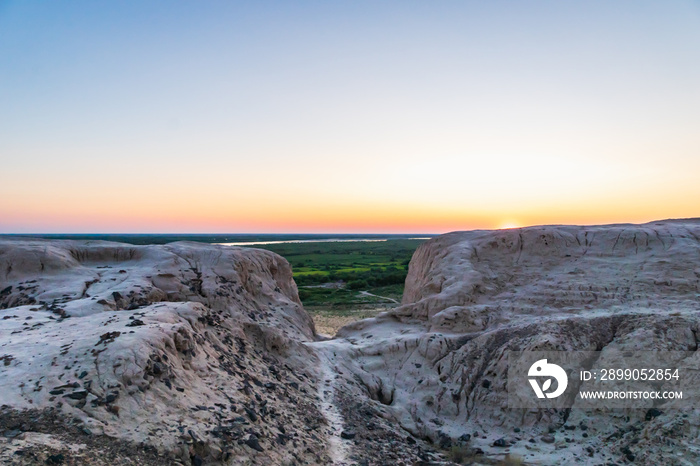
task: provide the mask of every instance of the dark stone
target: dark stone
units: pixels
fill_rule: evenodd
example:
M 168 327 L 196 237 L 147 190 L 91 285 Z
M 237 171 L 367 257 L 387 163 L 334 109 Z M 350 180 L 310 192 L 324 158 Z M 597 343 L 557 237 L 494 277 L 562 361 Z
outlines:
M 12 286 L 9 286 L 0 291 L 0 296 L 2 296 L 10 293 L 12 289 Z
M 252 422 L 256 422 L 258 419 L 258 417 L 256 413 L 252 409 L 245 407 L 247 408 L 244 408 L 249 418 Z
M 278 444 L 282 445 L 286 445 L 288 439 L 286 435 L 279 433 L 278 432 L 276 440 Z
M 252 434 L 251 433 L 245 441 L 246 446 L 247 445 L 251 448 L 259 452 L 260 452 L 264 451 L 260 444 L 258 439 L 256 435 Z
M 121 332 L 117 331 L 113 332 L 108 332 L 100 336 L 100 341 L 96 344 L 98 345 L 103 342 L 106 344 L 111 342 L 115 339 L 120 335 L 121 335 Z
M 554 436 L 550 435 L 545 435 L 541 437 L 542 442 L 550 444 L 555 442 L 555 440 Z
M 406 442 L 411 445 L 415 445 L 417 443 L 415 439 L 411 436 L 407 436 L 406 438 Z
M 117 398 L 118 397 L 118 393 L 111 393 L 106 396 L 105 401 L 106 403 L 110 403 L 114 402 Z
M 118 292 L 113 292 L 112 295 L 114 300 L 117 301 L 121 300 L 123 298 L 121 294 Z M 119 272 L 122 273 L 122 271 Z
M 88 394 L 88 392 L 84 390 L 80 390 L 82 391 L 78 391 L 68 394 L 64 395 L 64 398 L 65 397 L 76 400 L 82 400 L 86 398 Z
M 155 362 L 152 367 L 152 373 L 155 375 L 160 375 L 164 372 L 165 368 L 165 367 L 162 363 L 156 362 Z
M 654 418 L 657 417 L 663 413 L 659 410 L 655 408 L 651 408 L 646 412 L 645 419 L 647 421 L 649 421 Z
M 82 371 L 80 375 L 77 377 L 80 379 L 82 379 L 88 375 L 88 372 L 86 371 Z
M 353 439 L 356 435 L 357 434 L 353 431 L 349 430 L 343 430 L 341 433 L 341 438 L 349 440 L 349 439 Z
M 635 460 L 636 456 L 631 452 L 630 452 L 625 455 L 625 456 L 628 461 L 633 462 Z
M 49 391 L 49 394 L 52 395 L 60 395 L 64 394 L 65 391 L 62 389 L 56 389 Z
M 520 428 L 516 427 L 515 426 L 514 431 L 516 433 L 518 433 L 522 430 Z
M 507 443 L 505 439 L 503 438 L 499 438 L 493 442 L 492 446 L 499 447 L 506 447 L 507 445 Z
M 490 388 L 491 384 L 491 381 L 487 380 L 489 379 L 484 379 L 482 382 L 481 386 L 486 389 Z
M 471 439 L 471 435 L 467 433 L 464 433 L 466 434 L 462 434 L 459 438 L 459 441 L 464 442 L 469 442 Z
M 138 319 L 133 319 L 132 321 L 125 325 L 128 327 L 132 327 L 141 326 L 145 325 L 145 324 L 142 320 Z
M 452 439 L 448 436 L 442 433 L 440 433 L 440 440 L 439 445 L 441 449 L 445 450 L 449 449 L 452 445 Z
M 65 459 L 64 455 L 59 453 L 59 454 L 52 455 L 48 456 L 45 462 L 46 464 L 53 465 L 60 465 L 64 463 Z

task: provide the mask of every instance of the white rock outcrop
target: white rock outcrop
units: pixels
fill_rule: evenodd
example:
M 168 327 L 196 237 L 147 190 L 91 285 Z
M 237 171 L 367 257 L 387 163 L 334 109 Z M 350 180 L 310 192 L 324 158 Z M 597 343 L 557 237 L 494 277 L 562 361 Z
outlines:
M 505 356 L 507 350 L 598 350 L 604 361 L 627 349 L 685 351 L 683 364 L 697 371 L 685 371 L 686 382 L 700 387 L 697 333 L 700 328 L 700 220 L 654 222 L 646 225 L 568 226 L 545 226 L 508 230 L 455 232 L 429 240 L 416 251 L 410 265 L 402 306 L 375 318 L 356 322 L 341 329 L 333 352 L 345 375 L 346 388 L 360 397 L 363 393 L 385 406 L 387 415 L 418 438 L 426 438 L 446 449 L 460 444 L 473 453 L 498 458 L 508 453 L 539 464 L 603 464 L 634 459 L 645 464 L 700 464 L 700 409 L 671 400 L 650 415 L 647 409 L 611 410 L 582 410 L 571 402 L 565 409 L 535 410 L 509 409 L 506 390 L 508 365 Z
M 137 246 L 97 241 L 3 240 L 0 244 L 0 403 L 3 411 L 0 422 L 28 409 L 19 443 L 27 449 L 32 430 L 42 429 L 28 421 L 48 413 L 75 423 L 85 432 L 83 443 L 105 436 L 151 449 L 157 464 L 180 462 L 184 464 L 241 464 L 324 463 L 327 458 L 326 421 L 318 407 L 315 370 L 319 360 L 304 344 L 316 338 L 313 323 L 301 306 L 288 262 L 268 251 L 191 243 L 174 243 L 163 246 Z M 77 448 L 69 461 L 112 464 L 116 459 L 95 457 L 95 448 Z M 18 461 L 17 448 L 2 448 L 0 461 Z

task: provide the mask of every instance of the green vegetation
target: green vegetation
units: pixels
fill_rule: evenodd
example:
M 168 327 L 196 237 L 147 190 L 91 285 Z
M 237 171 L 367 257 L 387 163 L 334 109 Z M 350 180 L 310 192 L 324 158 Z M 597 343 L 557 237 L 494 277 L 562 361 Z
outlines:
M 334 242 L 290 243 L 253 246 L 270 250 L 283 256 L 291 263 L 295 280 L 299 288 L 300 297 L 305 307 L 312 311 L 333 310 L 339 314 L 371 308 L 387 308 L 395 306 L 401 299 L 409 262 L 413 253 L 424 240 L 402 239 L 390 239 L 386 241 L 370 242 Z
M 290 243 L 263 245 L 257 245 L 253 247 L 268 249 L 285 257 L 293 266 L 295 279 L 299 285 L 311 285 L 340 280 L 348 281 L 354 278 L 370 279 L 374 277 L 379 279 L 397 271 L 405 271 L 414 251 L 424 240 L 398 239 L 391 239 L 386 241 L 368 242 L 330 242 Z
M 365 287 L 360 290 L 350 288 L 349 286 L 336 288 L 316 287 L 311 288 L 305 287 L 299 287 L 299 296 L 306 308 L 325 308 L 331 310 L 335 310 L 338 315 L 343 315 L 345 311 L 351 312 L 369 307 L 382 307 L 386 308 L 393 307 L 400 302 L 403 292 L 403 284 L 396 284 L 383 287 Z M 372 294 L 364 294 L 360 291 L 365 291 Z

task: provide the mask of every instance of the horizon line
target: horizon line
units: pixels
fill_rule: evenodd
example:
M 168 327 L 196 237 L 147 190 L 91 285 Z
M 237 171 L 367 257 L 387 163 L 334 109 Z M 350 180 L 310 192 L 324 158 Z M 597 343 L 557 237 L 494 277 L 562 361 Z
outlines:
M 373 233 L 369 232 L 363 233 L 268 233 L 264 232 L 256 233 L 136 233 L 132 232 L 128 233 L 61 233 L 40 233 L 34 232 L 32 233 L 0 233 L 0 236 L 19 236 L 60 235 L 64 236 L 91 235 L 151 235 L 172 236 L 176 235 L 193 236 L 208 236 L 217 235 L 221 236 L 230 235 L 235 236 L 274 235 L 323 236 L 359 236 L 363 235 L 386 236 L 428 235 L 435 236 L 440 235 L 445 233 L 423 233 L 419 232 L 403 233 Z

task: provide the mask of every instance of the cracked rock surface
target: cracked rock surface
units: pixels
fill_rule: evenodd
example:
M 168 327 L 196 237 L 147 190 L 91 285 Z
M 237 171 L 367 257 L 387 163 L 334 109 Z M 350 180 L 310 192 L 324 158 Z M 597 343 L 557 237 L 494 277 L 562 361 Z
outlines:
M 656 408 L 650 403 L 647 409 L 581 410 L 572 401 L 565 409 L 529 410 L 507 409 L 507 350 L 598 350 L 603 361 L 625 350 L 685 351 L 685 365 L 700 370 L 696 336 L 700 326 L 700 220 L 654 222 L 642 225 L 574 226 L 545 226 L 508 230 L 457 232 L 434 238 L 418 248 L 410 264 L 402 305 L 394 310 L 341 328 L 333 346 L 325 351 L 337 360 L 345 396 L 368 397 L 383 407 L 384 414 L 416 437 L 448 451 L 457 447 L 472 461 L 487 463 L 512 458 L 535 464 L 621 464 L 633 461 L 642 464 L 700 464 L 700 409 L 676 399 Z M 700 384 L 697 370 L 684 373 L 688 383 Z
M 118 457 L 129 461 L 129 448 L 141 455 L 138 464 L 323 464 L 327 458 L 326 421 L 318 407 L 315 370 L 318 361 L 314 352 L 303 344 L 316 338 L 312 321 L 301 306 L 288 262 L 268 251 L 189 243 L 174 243 L 163 246 L 138 246 L 96 241 L 4 240 L 0 246 L 0 462 L 22 464 L 119 464 Z M 95 453 L 95 444 L 118 456 Z

